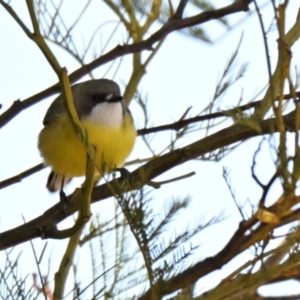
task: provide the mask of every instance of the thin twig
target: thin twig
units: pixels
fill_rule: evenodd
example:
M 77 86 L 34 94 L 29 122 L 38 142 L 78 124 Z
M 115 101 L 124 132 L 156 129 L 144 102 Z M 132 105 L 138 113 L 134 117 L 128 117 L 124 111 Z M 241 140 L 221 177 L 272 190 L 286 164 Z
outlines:
M 45 168 L 44 164 L 42 163 L 39 164 L 31 168 L 24 171 L 19 174 L 12 177 L 4 180 L 0 182 L 0 189 L 2 189 L 7 187 L 13 184 L 21 182 L 23 179 L 35 173 L 40 171 Z

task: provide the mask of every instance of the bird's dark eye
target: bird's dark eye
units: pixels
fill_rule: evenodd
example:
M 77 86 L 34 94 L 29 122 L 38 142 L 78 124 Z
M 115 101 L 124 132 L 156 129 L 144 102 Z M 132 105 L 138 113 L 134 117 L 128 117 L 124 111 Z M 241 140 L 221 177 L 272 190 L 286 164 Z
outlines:
M 91 96 L 92 102 L 99 103 L 106 102 L 106 99 L 104 94 L 95 94 Z

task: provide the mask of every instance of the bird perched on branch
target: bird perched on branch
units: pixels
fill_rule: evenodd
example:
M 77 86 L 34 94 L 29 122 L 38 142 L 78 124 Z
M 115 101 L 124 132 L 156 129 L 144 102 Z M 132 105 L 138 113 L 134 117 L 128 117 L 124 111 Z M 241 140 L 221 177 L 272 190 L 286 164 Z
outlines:
M 95 147 L 95 175 L 101 175 L 123 165 L 126 158 L 130 153 L 133 147 L 136 136 L 136 131 L 133 124 L 133 120 L 130 111 L 123 100 L 118 84 L 111 80 L 105 79 L 97 79 L 76 84 L 71 87 L 76 111 L 81 122 L 82 127 L 86 132 L 89 143 Z M 86 169 L 87 154 L 85 149 L 75 132 L 70 118 L 63 103 L 63 96 L 59 95 L 52 103 L 47 111 L 43 121 L 44 127 L 39 134 L 38 143 L 38 147 L 46 165 L 50 166 L 52 169 L 47 182 L 47 188 L 52 192 L 61 190 L 64 184 L 68 183 L 72 177 L 85 175 Z

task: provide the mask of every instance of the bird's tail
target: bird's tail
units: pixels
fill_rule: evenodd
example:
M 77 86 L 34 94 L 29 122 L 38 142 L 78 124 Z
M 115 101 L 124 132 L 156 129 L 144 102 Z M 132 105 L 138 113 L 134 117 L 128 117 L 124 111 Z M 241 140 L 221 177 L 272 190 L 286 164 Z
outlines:
M 66 185 L 70 182 L 72 178 L 70 177 L 63 176 L 58 174 L 53 171 L 51 171 L 48 178 L 46 186 L 50 192 L 54 192 L 59 191 Z

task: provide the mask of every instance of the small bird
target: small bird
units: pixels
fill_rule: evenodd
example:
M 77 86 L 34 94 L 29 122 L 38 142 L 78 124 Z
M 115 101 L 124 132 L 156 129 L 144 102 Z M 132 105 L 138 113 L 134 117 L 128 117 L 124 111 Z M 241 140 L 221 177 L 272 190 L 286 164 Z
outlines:
M 121 95 L 119 85 L 112 80 L 104 79 L 97 79 L 76 84 L 71 87 L 75 107 L 83 128 L 86 132 L 88 137 L 89 143 L 95 147 L 95 176 L 99 176 L 111 171 L 117 167 L 122 167 L 125 160 L 132 150 L 136 136 L 136 130 L 134 126 L 132 116 Z M 48 109 L 44 118 L 43 123 L 44 127 L 41 131 L 38 138 L 38 147 L 46 165 L 50 166 L 52 170 L 48 178 L 47 187 L 50 192 L 58 191 L 74 177 L 85 175 L 87 155 L 84 147 L 76 135 L 69 117 L 63 103 L 63 96 L 59 95 L 52 103 Z

